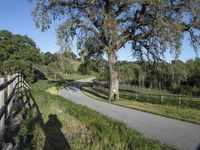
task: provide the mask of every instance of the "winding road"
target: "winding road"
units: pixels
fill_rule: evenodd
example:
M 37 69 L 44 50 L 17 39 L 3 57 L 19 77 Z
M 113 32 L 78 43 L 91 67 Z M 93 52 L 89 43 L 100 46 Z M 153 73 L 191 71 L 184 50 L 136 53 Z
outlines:
M 74 84 L 69 87 L 62 89 L 59 93 L 59 95 L 70 100 L 74 102 L 88 107 L 94 110 L 99 112 L 104 115 L 119 121 L 126 123 L 129 127 L 134 129 L 142 133 L 146 136 L 153 139 L 158 140 L 169 145 L 174 146 L 180 149 L 185 150 L 200 150 L 200 125 L 190 123 L 181 121 L 160 116 L 140 111 L 119 106 L 108 103 L 101 101 L 96 100 L 87 96 L 80 91 L 81 84 Z M 91 79 L 79 80 L 79 82 L 91 82 Z

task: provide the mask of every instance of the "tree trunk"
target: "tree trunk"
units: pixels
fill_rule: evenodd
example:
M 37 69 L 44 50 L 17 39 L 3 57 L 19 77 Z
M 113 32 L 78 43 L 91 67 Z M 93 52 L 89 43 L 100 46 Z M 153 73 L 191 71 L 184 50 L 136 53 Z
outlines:
M 118 78 L 117 65 L 117 59 L 116 52 L 114 51 L 110 51 L 108 54 L 109 67 L 110 79 L 110 87 L 109 100 L 115 100 L 119 99 L 119 82 Z

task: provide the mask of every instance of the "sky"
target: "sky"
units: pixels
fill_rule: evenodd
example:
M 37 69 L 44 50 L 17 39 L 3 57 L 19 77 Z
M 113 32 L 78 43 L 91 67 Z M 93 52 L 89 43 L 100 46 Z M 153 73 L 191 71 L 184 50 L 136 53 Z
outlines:
M 26 35 L 33 39 L 42 52 L 46 52 L 49 51 L 53 53 L 58 51 L 59 50 L 59 46 L 57 46 L 56 37 L 56 31 L 55 31 L 59 23 L 60 22 L 54 23 L 52 24 L 50 29 L 42 33 L 40 29 L 36 28 L 35 24 L 32 19 L 31 12 L 33 9 L 33 4 L 29 3 L 28 0 L 1 0 L 0 7 L 0 30 L 8 30 L 12 32 L 13 34 L 17 34 Z M 198 57 L 191 47 L 189 45 L 188 37 L 186 37 L 183 41 L 183 45 L 182 52 L 179 58 L 180 60 L 184 61 Z M 127 45 L 126 47 L 119 50 L 118 55 L 119 60 L 126 60 L 131 61 L 135 60 L 132 55 L 130 45 Z M 170 61 L 174 59 L 169 53 L 166 53 L 166 55 L 165 60 Z M 78 53 L 75 47 L 73 51 L 77 54 Z

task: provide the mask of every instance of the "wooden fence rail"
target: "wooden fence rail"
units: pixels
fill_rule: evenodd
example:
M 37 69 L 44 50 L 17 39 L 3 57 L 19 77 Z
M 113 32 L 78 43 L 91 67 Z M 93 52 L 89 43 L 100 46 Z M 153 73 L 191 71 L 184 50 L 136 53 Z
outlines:
M 24 99 L 23 97 L 25 92 L 30 89 L 30 87 L 24 79 L 23 75 L 19 74 L 13 74 L 15 75 L 10 75 L 6 77 L 8 78 L 0 78 L 0 149 L 1 149 L 4 138 L 4 137 L 6 130 L 6 124 L 10 118 L 12 114 L 14 105 L 20 98 L 23 99 Z M 26 101 L 25 104 L 27 103 Z

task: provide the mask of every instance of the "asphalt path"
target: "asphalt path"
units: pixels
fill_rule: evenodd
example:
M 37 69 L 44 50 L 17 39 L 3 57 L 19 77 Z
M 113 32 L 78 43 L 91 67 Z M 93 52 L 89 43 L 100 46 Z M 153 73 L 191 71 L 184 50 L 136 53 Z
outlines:
M 154 139 L 183 150 L 200 150 L 200 125 L 195 124 L 182 121 L 168 118 L 153 114 L 140 111 L 119 106 L 108 103 L 102 101 L 96 100 L 83 94 L 80 89 L 81 85 L 79 82 L 79 84 L 75 83 L 69 87 L 62 89 L 59 94 L 61 96 L 78 104 L 84 105 L 106 116 L 125 123 L 130 127 L 142 133 L 147 137 Z M 86 79 L 78 82 L 90 81 Z

